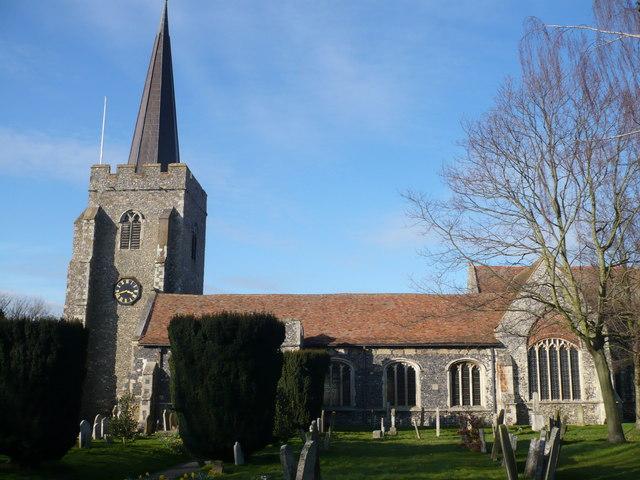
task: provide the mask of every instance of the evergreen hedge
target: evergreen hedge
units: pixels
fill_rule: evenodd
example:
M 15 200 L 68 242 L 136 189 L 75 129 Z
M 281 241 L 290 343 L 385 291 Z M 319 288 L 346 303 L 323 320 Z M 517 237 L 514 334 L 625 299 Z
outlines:
M 312 420 L 320 416 L 323 401 L 325 377 L 329 366 L 330 359 L 328 354 L 321 350 L 301 350 L 285 352 L 281 378 L 278 383 L 274 428 L 274 435 L 284 442 L 301 429 L 307 430 Z
M 285 337 L 285 327 L 275 316 L 265 313 L 224 313 L 200 317 L 180 316 L 173 318 L 168 329 L 171 346 L 171 392 L 173 405 L 178 415 L 179 432 L 185 446 L 196 458 L 232 460 L 234 442 L 239 441 L 246 456 L 264 447 L 272 441 L 273 418 L 276 390 L 282 367 L 282 355 L 280 347 Z
M 81 394 L 85 371 L 87 332 L 81 324 L 61 321 L 53 319 L 27 320 L 0 320 L 0 453 L 9 456 L 12 462 L 22 465 L 36 465 L 42 462 L 61 458 L 75 443 L 79 430 Z

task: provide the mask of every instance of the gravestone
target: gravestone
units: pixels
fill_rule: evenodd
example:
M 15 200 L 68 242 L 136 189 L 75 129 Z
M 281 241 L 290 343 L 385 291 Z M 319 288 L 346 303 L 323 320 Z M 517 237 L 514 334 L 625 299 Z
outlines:
M 224 465 L 222 461 L 218 460 L 211 462 L 212 468 L 211 466 L 210 472 L 214 474 L 223 474 L 224 472 Z
M 110 440 L 110 419 L 107 417 L 103 417 L 101 421 L 101 431 L 102 437 L 108 440 Z
M 479 432 L 480 450 L 481 453 L 487 453 L 486 443 L 485 436 L 484 428 L 479 428 Z
M 517 450 L 517 445 L 518 439 L 517 435 L 509 433 L 509 437 L 512 449 L 515 453 Z
M 91 443 L 92 429 L 90 423 L 83 419 L 80 423 L 80 428 L 78 438 L 78 448 L 91 448 Z
M 323 448 L 326 450 L 328 450 L 330 446 L 331 436 L 332 430 L 332 426 L 330 425 L 327 432 L 324 437 Z
M 559 438 L 563 441 L 566 434 L 567 429 L 567 425 L 566 422 L 563 422 L 560 427 L 559 434 Z
M 547 440 L 547 432 L 546 428 L 544 428 L 540 430 L 540 440 Z
M 555 427 L 551 429 L 551 430 L 548 441 L 545 448 L 545 453 L 544 451 L 545 456 L 548 456 L 553 445 L 558 435 L 559 429 Z
M 439 437 L 440 435 L 440 412 L 439 408 L 436 408 L 436 436 Z
M 240 444 L 236 441 L 233 447 L 234 459 L 234 464 L 238 466 L 243 465 L 245 464 L 244 457 Z
M 97 414 L 94 419 L 92 436 L 94 440 L 102 439 L 103 435 L 103 433 L 101 429 L 101 424 L 103 416 L 99 414 Z
M 321 410 L 320 422 L 320 426 L 319 427 L 320 433 L 325 433 L 325 409 Z
M 539 412 L 539 403 L 540 401 L 538 392 L 533 392 L 532 396 L 533 396 L 532 406 L 531 421 L 531 427 L 533 431 L 539 431 L 545 427 L 545 416 Z
M 296 467 L 293 452 L 289 445 L 286 444 L 281 446 L 280 451 L 280 459 L 281 465 L 283 470 L 284 480 L 295 480 L 296 474 Z
M 494 437 L 494 441 L 492 446 L 491 459 L 496 462 L 502 451 L 501 448 L 501 443 L 499 437 L 499 425 L 503 424 L 505 411 L 502 408 L 494 420 L 492 427 Z
M 170 412 L 166 409 L 164 409 L 162 413 L 162 427 L 164 431 L 169 431 L 171 427 L 170 420 Z
M 417 422 L 413 417 L 412 420 L 411 419 L 413 426 L 414 426 L 417 439 L 421 440 L 420 433 L 418 427 Z
M 525 478 L 532 480 L 541 480 L 541 476 L 543 471 L 544 461 L 544 448 L 546 441 L 543 439 L 532 439 L 529 445 L 529 449 L 525 464 L 525 469 L 524 474 Z
M 546 467 L 544 476 L 544 480 L 555 480 L 556 469 L 557 469 L 559 459 L 561 443 L 562 442 L 559 435 L 559 430 L 554 426 L 555 436 L 553 430 L 550 439 L 550 445 L 548 457 L 546 463 Z
M 148 436 L 154 433 L 154 423 L 153 419 L 151 415 L 147 415 L 144 422 L 144 432 L 143 430 L 144 435 Z
M 178 426 L 178 420 L 177 413 L 175 412 L 170 412 L 169 417 L 169 421 L 170 429 L 173 430 L 177 430 Z
M 382 434 L 383 438 L 385 434 L 385 428 L 384 417 L 381 417 L 380 422 L 381 427 L 380 430 Z
M 316 466 L 318 458 L 317 455 L 317 448 L 315 440 L 308 440 L 304 445 L 300 455 L 296 475 L 296 480 L 320 480 L 316 475 Z
M 388 433 L 391 437 L 397 435 L 396 422 L 396 409 L 392 407 L 391 412 L 390 424 L 391 423 Z
M 504 464 L 508 480 L 518 480 L 517 466 L 516 461 L 515 454 L 512 448 L 511 442 L 508 430 L 506 425 L 500 424 L 498 427 L 498 433 L 502 451 L 503 453 Z
M 374 430 L 372 433 L 372 438 L 375 439 L 379 439 L 383 438 L 383 436 L 380 430 Z

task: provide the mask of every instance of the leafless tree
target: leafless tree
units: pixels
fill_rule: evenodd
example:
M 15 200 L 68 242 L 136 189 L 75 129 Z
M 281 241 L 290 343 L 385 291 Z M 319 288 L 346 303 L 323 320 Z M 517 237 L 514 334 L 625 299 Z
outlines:
M 36 297 L 13 295 L 2 293 L 0 296 L 0 310 L 6 318 L 10 320 L 21 319 L 37 320 L 38 319 L 53 316 L 50 308 L 43 299 Z
M 640 211 L 640 97 L 640 69 L 620 69 L 621 65 L 640 52 L 640 42 L 615 41 L 591 49 L 592 42 L 585 34 L 567 35 L 534 19 L 529 22 L 520 50 L 522 81 L 509 80 L 499 89 L 494 107 L 479 120 L 466 124 L 465 155 L 443 170 L 443 178 L 451 193 L 450 199 L 436 199 L 414 192 L 407 193 L 412 215 L 431 235 L 439 236 L 441 247 L 427 253 L 444 269 L 459 267 L 469 262 L 477 264 L 537 264 L 542 275 L 530 279 L 518 294 L 528 300 L 515 302 L 516 309 L 526 309 L 538 317 L 553 316 L 580 338 L 594 362 L 606 412 L 609 442 L 625 442 L 617 407 L 607 355 L 609 337 L 606 322 L 612 302 L 608 289 L 615 269 L 638 265 L 638 251 L 627 248 L 626 233 L 637 227 Z

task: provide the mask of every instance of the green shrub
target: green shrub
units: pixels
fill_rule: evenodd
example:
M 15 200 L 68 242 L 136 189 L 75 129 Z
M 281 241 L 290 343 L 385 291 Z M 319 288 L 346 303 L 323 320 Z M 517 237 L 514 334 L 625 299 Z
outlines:
M 0 321 L 0 453 L 9 456 L 13 462 L 22 465 L 37 465 L 43 461 L 60 459 L 75 443 L 79 429 L 80 402 L 85 371 L 87 333 L 81 324 L 48 319 Z
M 233 459 L 232 448 L 235 441 L 239 441 L 246 455 L 264 447 L 272 440 L 273 418 L 277 383 L 282 370 L 282 355 L 280 348 L 285 336 L 284 326 L 275 316 L 264 313 L 241 314 L 225 312 L 220 314 L 196 318 L 192 316 L 175 317 L 170 323 L 168 331 L 171 345 L 171 391 L 173 404 L 178 416 L 179 432 L 187 450 L 200 459 Z
M 284 442 L 301 429 L 307 430 L 312 420 L 320 416 L 323 401 L 324 383 L 330 360 L 329 355 L 323 350 L 300 350 L 285 352 L 281 377 L 278 383 L 274 428 L 274 435 Z
M 109 433 L 114 439 L 121 440 L 123 444 L 126 444 L 127 440 L 134 441 L 138 434 L 138 425 L 136 419 L 137 408 L 135 398 L 132 394 L 126 394 L 118 399 L 118 415 L 112 418 L 109 427 Z

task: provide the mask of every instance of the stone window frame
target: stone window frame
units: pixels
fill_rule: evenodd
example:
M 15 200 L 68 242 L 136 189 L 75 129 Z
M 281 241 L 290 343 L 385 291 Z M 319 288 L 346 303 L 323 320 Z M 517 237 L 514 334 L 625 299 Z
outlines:
M 448 404 L 451 409 L 470 410 L 481 410 L 487 408 L 485 391 L 487 378 L 486 369 L 483 363 L 472 357 L 465 357 L 456 359 L 448 363 L 446 367 L 447 389 L 448 392 L 447 397 Z M 479 368 L 479 385 L 480 403 L 477 405 L 472 404 L 466 405 L 453 403 L 453 389 L 451 384 L 452 374 L 451 369 L 460 365 L 465 365 Z M 471 401 L 473 398 L 473 379 L 471 374 L 469 375 Z M 459 387 L 459 396 L 463 395 L 461 385 Z M 459 382 L 462 382 L 462 375 L 460 375 Z
M 139 211 L 132 209 L 128 209 L 120 215 L 119 223 L 118 221 L 117 238 L 118 250 L 122 251 L 139 250 L 142 248 L 142 243 L 145 219 L 144 215 Z M 132 223 L 126 217 L 132 218 L 136 216 L 139 216 L 139 223 L 140 227 L 139 236 L 139 242 L 137 247 L 133 248 L 131 246 L 131 229 L 130 231 L 127 246 L 123 247 L 122 237 L 123 233 L 123 228 L 125 224 Z
M 582 353 L 581 348 L 576 344 L 563 338 L 557 337 L 547 337 L 536 341 L 527 347 L 527 387 L 529 391 L 529 400 L 534 400 L 534 393 L 537 392 L 540 403 L 556 403 L 560 402 L 577 403 L 583 402 L 585 397 L 585 383 L 583 377 L 584 373 Z M 563 347 L 567 349 L 569 398 L 563 398 L 564 391 L 562 385 L 562 369 L 560 351 Z M 551 346 L 555 347 L 557 354 L 557 371 L 555 376 L 557 381 L 558 389 L 558 398 L 553 399 L 552 385 L 551 364 L 549 351 Z M 546 368 L 547 398 L 542 398 L 542 394 L 540 386 L 542 376 L 540 373 L 540 348 L 545 346 L 546 356 Z M 532 379 L 530 369 L 530 352 L 533 348 L 536 352 L 536 382 L 537 390 L 532 390 Z M 576 350 L 577 362 L 577 388 L 577 397 L 573 380 L 574 375 L 571 349 Z
M 420 411 L 422 407 L 421 390 L 421 386 L 422 382 L 421 377 L 422 369 L 417 362 L 404 358 L 391 358 L 382 362 L 382 375 L 383 379 L 382 392 L 383 403 L 382 408 L 386 409 L 389 404 L 393 408 L 394 408 L 398 411 Z M 415 383 L 416 401 L 414 406 L 395 406 L 390 403 L 387 398 L 387 368 L 394 364 L 401 364 L 412 367 L 415 373 Z
M 347 359 L 340 357 L 330 357 L 330 366 L 334 363 L 341 364 L 344 366 L 348 367 L 350 374 L 350 396 L 348 405 L 336 405 L 324 404 L 324 398 L 323 401 L 324 406 L 328 409 L 335 410 L 348 410 L 356 408 L 356 390 L 355 385 L 356 369 L 354 363 Z M 325 383 L 325 389 L 326 387 L 326 381 Z M 344 398 L 343 401 L 344 404 Z

